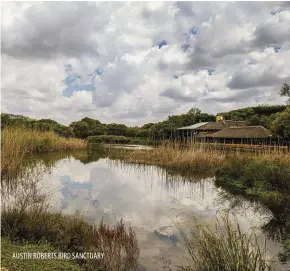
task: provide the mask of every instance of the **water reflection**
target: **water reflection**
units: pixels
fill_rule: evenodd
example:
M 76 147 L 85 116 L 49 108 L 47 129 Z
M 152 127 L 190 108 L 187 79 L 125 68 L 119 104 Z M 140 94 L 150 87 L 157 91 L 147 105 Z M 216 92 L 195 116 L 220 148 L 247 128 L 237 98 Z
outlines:
M 51 153 L 38 159 L 50 168 L 50 172 L 45 173 L 38 184 L 39 189 L 49 195 L 50 207 L 55 211 L 61 210 L 64 214 L 79 214 L 84 216 L 88 221 L 99 222 L 103 219 L 105 223 L 114 224 L 122 218 L 132 225 L 137 234 L 140 250 L 140 264 L 147 270 L 162 270 L 162 259 L 170 260 L 176 264 L 183 262 L 185 253 L 181 241 L 186 232 L 192 225 L 186 214 L 194 214 L 202 223 L 209 224 L 215 222 L 216 214 L 222 210 L 226 210 L 234 213 L 242 229 L 247 232 L 251 227 L 261 227 L 265 230 L 276 231 L 272 213 L 262 205 L 255 201 L 245 200 L 242 196 L 234 195 L 214 185 L 214 178 L 202 179 L 181 176 L 153 166 L 130 165 L 108 159 L 106 151 L 101 149 L 88 152 L 84 151 L 69 153 L 57 154 L 56 159 Z M 269 244 L 271 249 L 270 254 L 275 256 L 280 250 L 280 245 L 270 239 Z M 260 230 L 258 234 L 262 240 L 263 234 Z
M 197 180 L 193 177 L 187 178 L 169 173 L 164 170 L 154 166 L 143 166 L 129 165 L 108 159 L 104 153 L 83 153 L 58 160 L 49 174 L 45 174 L 41 181 L 41 189 L 50 193 L 50 204 L 53 210 L 60 210 L 66 214 L 81 214 L 89 221 L 98 222 L 103 218 L 105 223 L 112 224 L 123 218 L 132 225 L 137 234 L 141 250 L 139 262 L 149 270 L 160 270 L 163 258 L 172 260 L 177 264 L 183 262 L 184 252 L 181 240 L 189 223 L 185 215 L 193 213 L 204 223 L 209 224 L 215 221 L 215 214 L 222 209 L 233 211 L 242 227 L 246 231 L 254 226 L 261 226 L 271 219 L 271 213 L 257 203 L 253 204 L 249 201 L 239 199 L 239 204 L 233 204 L 231 200 L 227 199 L 222 189 L 215 187 L 213 179 Z M 280 245 L 273 243 L 271 245 L 273 255 L 277 253 Z

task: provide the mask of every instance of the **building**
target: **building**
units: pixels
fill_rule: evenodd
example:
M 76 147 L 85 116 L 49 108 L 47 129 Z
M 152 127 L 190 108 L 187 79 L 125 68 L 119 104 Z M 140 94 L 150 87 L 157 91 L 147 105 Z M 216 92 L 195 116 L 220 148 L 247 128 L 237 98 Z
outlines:
M 262 126 L 245 126 L 243 127 L 232 127 L 221 130 L 211 135 L 212 140 L 213 139 L 217 139 L 218 141 L 231 142 L 252 143 L 259 143 L 271 138 L 272 134 L 271 131 Z
M 197 123 L 193 125 L 179 128 L 176 131 L 176 136 L 178 139 L 185 140 L 195 140 L 199 138 L 203 138 L 211 136 L 214 133 L 227 128 L 232 127 L 242 127 L 246 125 L 245 121 L 240 121 L 224 120 L 222 116 L 217 116 L 216 118 L 216 122 L 203 122 Z
M 210 122 L 201 122 L 193 125 L 179 128 L 176 131 L 176 137 L 180 140 L 190 139 L 189 138 L 192 140 L 195 139 L 198 135 L 198 131 L 197 129 L 209 123 Z
M 198 140 L 215 141 L 222 141 L 226 142 L 235 140 L 246 141 L 251 141 L 251 139 L 266 139 L 271 137 L 271 132 L 267 129 L 262 126 L 246 126 L 246 121 L 238 121 L 226 120 L 221 116 L 216 116 L 216 122 L 205 122 L 197 123 L 193 125 L 180 128 L 176 130 L 176 138 L 182 141 L 194 141 Z

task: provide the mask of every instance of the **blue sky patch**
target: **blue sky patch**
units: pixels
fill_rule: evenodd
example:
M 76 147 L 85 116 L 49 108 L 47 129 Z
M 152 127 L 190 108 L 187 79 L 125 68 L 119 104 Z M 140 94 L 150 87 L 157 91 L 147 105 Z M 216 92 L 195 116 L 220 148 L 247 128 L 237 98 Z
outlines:
M 94 79 L 97 75 L 101 75 L 103 73 L 101 69 L 99 68 L 93 71 L 93 73 L 89 74 L 87 78 L 83 78 L 82 76 L 78 74 L 73 72 L 73 70 L 72 65 L 68 64 L 69 65 L 65 65 L 65 71 L 67 75 L 64 80 L 65 88 L 63 91 L 63 96 L 68 97 L 74 96 L 73 95 L 73 93 L 77 91 L 94 91 L 96 88 L 95 84 Z
M 164 46 L 168 45 L 167 41 L 166 40 L 162 40 L 158 42 L 157 45 L 159 48 L 160 49 Z
M 102 75 L 103 74 L 103 70 L 100 68 L 95 69 L 92 73 L 91 73 L 87 76 L 91 76 L 94 80 L 97 75 Z
M 192 27 L 189 31 L 191 35 L 197 35 L 198 31 L 196 27 Z
M 215 72 L 215 69 L 213 68 L 209 68 L 208 70 L 208 74 L 211 75 Z

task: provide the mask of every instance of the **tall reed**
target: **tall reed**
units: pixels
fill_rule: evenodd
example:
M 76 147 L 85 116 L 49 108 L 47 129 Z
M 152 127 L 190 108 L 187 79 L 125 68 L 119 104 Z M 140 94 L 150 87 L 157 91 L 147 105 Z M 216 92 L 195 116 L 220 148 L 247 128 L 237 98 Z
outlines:
M 78 139 L 74 138 L 64 138 L 60 137 L 51 131 L 46 132 L 42 132 L 34 130 L 29 129 L 25 129 L 21 127 L 8 127 L 1 132 L 1 172 L 9 170 L 13 171 L 17 169 L 23 162 L 24 157 L 28 154 L 32 154 L 40 152 L 48 152 L 61 150 L 84 149 L 87 147 L 87 143 L 83 140 Z
M 197 230 L 192 232 L 185 244 L 191 264 L 180 267 L 181 270 L 186 271 L 267 271 L 274 270 L 274 262 L 267 259 L 266 251 L 267 252 L 266 240 L 263 246 L 259 244 L 257 236 L 253 230 L 249 233 L 243 233 L 237 222 L 236 225 L 231 223 L 228 216 L 224 216 L 217 221 L 215 230 L 207 226 L 198 224 L 195 220 Z
M 195 144 L 184 146 L 178 143 L 171 143 L 165 142 L 157 147 L 150 149 L 137 149 L 133 151 L 121 150 L 115 151 L 109 150 L 109 157 L 115 159 L 120 159 L 126 162 L 140 164 L 147 164 L 160 166 L 177 171 L 180 173 L 185 173 L 189 174 L 194 173 L 205 173 L 209 175 L 214 175 L 218 168 L 234 161 L 237 159 L 241 160 L 250 158 L 252 162 L 261 160 L 266 161 L 269 163 L 273 162 L 276 165 L 281 164 L 285 164 L 286 161 L 290 162 L 290 157 L 289 153 L 279 151 L 267 150 L 261 150 L 250 153 L 246 153 L 237 148 L 236 150 L 221 149 L 217 149 L 216 146 L 207 144 Z
M 226 157 L 226 153 L 222 151 L 218 151 L 210 149 L 205 150 L 205 148 L 192 146 L 187 148 L 183 148 L 178 144 L 167 144 L 165 143 L 155 148 L 149 149 L 140 149 L 132 151 L 126 151 L 122 150 L 118 152 L 114 151 L 109 152 L 109 158 L 121 159 L 126 162 L 132 163 L 145 164 L 155 165 L 165 167 L 174 171 L 187 174 L 194 173 L 202 173 L 213 174 L 215 168 L 221 165 L 224 161 Z

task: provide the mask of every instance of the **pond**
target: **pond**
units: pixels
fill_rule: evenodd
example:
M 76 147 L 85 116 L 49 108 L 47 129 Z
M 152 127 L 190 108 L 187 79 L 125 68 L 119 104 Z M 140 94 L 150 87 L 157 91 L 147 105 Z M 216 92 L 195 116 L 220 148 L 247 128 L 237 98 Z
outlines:
M 258 227 L 257 232 L 260 242 L 263 242 L 264 234 L 259 228 L 272 220 L 272 214 L 268 209 L 256 202 L 251 202 L 239 196 L 235 196 L 215 186 L 213 178 L 202 179 L 195 177 L 184 177 L 180 175 L 170 173 L 163 169 L 153 166 L 146 166 L 127 164 L 109 159 L 103 151 L 95 150 L 88 153 L 84 151 L 75 152 L 71 154 L 49 154 L 38 158 L 51 166 L 50 171 L 42 176 L 39 185 L 40 189 L 48 194 L 50 208 L 55 211 L 61 210 L 64 214 L 73 214 L 82 215 L 87 221 L 99 223 L 103 218 L 105 223 L 114 224 L 123 217 L 125 223 L 130 223 L 136 232 L 140 249 L 139 266 L 138 270 L 161 270 L 166 262 L 173 266 L 186 261 L 186 255 L 182 240 L 184 235 L 194 226 L 189 216 L 194 216 L 199 219 L 199 223 L 206 224 L 213 224 L 216 220 L 216 216 L 224 210 L 230 210 L 233 219 L 237 219 L 243 231 L 247 231 L 252 227 Z M 280 243 L 268 239 L 269 257 L 276 256 L 281 250 Z

